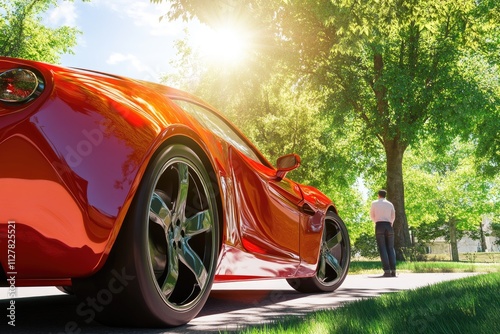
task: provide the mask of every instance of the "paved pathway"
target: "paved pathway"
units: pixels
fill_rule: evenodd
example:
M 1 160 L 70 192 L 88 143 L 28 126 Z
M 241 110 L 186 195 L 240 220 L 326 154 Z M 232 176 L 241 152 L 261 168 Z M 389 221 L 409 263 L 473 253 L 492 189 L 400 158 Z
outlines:
M 285 280 L 277 280 L 262 282 L 243 283 L 231 284 L 227 283 L 221 284 L 213 291 L 207 307 L 196 318 L 183 328 L 183 330 L 203 331 L 234 330 L 241 327 L 273 320 L 278 317 L 292 315 L 300 316 L 316 310 L 339 307 L 344 303 L 353 300 L 377 296 L 386 293 L 417 288 L 443 281 L 456 279 L 472 275 L 467 273 L 423 274 L 404 273 L 395 278 L 385 278 L 375 275 L 349 275 L 341 287 L 333 293 L 325 294 L 301 294 L 292 289 Z M 181 330 L 176 333 L 186 333 Z M 239 291 L 234 291 L 235 287 Z
M 377 296 L 381 294 L 416 288 L 443 281 L 456 279 L 472 275 L 464 273 L 424 274 L 402 273 L 396 278 L 384 278 L 374 275 L 349 275 L 341 287 L 336 292 L 325 294 L 301 294 L 292 289 L 285 280 L 273 280 L 237 283 L 220 283 L 215 285 L 207 303 L 198 316 L 185 326 L 169 329 L 137 329 L 111 328 L 95 323 L 87 324 L 77 317 L 75 311 L 78 303 L 74 297 L 61 294 L 56 288 L 18 288 L 18 298 L 16 302 L 16 321 L 18 325 L 14 331 L 5 324 L 5 316 L 1 316 L 0 333 L 100 333 L 218 333 L 223 330 L 235 331 L 250 325 L 267 322 L 283 316 L 301 316 L 316 310 L 339 307 L 344 303 L 353 300 Z M 0 313 L 5 312 L 8 304 L 6 288 L 0 288 Z M 78 323 L 77 327 L 68 327 L 68 323 Z

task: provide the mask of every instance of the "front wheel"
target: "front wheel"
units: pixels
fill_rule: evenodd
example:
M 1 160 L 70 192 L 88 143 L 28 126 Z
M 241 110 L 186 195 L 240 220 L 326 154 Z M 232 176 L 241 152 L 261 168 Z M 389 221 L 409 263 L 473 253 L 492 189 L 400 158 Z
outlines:
M 92 315 L 99 321 L 111 325 L 151 327 L 168 326 L 177 326 L 187 323 L 198 314 L 208 298 L 214 278 L 219 249 L 219 218 L 215 194 L 209 173 L 198 155 L 189 147 L 182 145 L 171 145 L 160 151 L 149 165 L 134 198 L 133 202 L 117 240 L 103 269 L 91 278 L 74 280 L 75 291 L 85 300 L 105 301 Z
M 296 290 L 303 293 L 324 292 L 331 292 L 335 290 L 342 284 L 346 277 L 348 272 L 350 261 L 350 245 L 348 233 L 345 225 L 341 218 L 336 214 L 332 212 L 328 212 L 325 218 L 325 225 L 324 227 L 317 270 L 315 276 L 304 278 L 288 279 L 287 282 Z

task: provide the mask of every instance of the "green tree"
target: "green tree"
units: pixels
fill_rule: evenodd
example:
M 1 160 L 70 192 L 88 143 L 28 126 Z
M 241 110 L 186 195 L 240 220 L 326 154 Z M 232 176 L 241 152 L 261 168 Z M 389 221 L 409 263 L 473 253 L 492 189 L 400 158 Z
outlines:
M 495 245 L 500 246 L 500 224 L 495 222 L 494 221 L 491 225 L 492 233 L 490 234 L 496 237 L 496 239 L 494 243 Z
M 0 36 L 0 55 L 4 56 L 22 58 L 55 63 L 59 63 L 61 54 L 68 53 L 72 53 L 72 49 L 76 44 L 76 37 L 80 32 L 74 27 L 63 26 L 58 28 L 50 28 L 43 25 L 41 15 L 52 7 L 57 6 L 57 0 L 10 0 L 6 1 L 0 1 L 0 29 L 2 33 Z
M 437 154 L 429 142 L 425 142 L 418 148 L 410 148 L 405 163 L 405 176 L 408 202 L 407 209 L 409 223 L 419 241 L 428 242 L 442 236 L 450 243 L 453 261 L 459 261 L 458 242 L 463 236 L 468 235 L 479 240 L 481 223 L 484 215 L 498 216 L 500 212 L 498 201 L 500 195 L 497 184 L 498 178 L 487 177 L 478 173 L 475 160 L 473 155 L 474 149 L 473 143 L 455 140 L 449 149 L 442 154 Z
M 176 71 L 164 76 L 161 81 L 169 85 L 184 89 L 204 98 L 220 110 L 241 129 L 271 162 L 283 154 L 293 152 L 301 156 L 301 167 L 288 174 L 290 178 L 319 188 L 333 199 L 350 231 L 350 236 L 353 241 L 367 229 L 368 214 L 369 210 L 357 184 L 359 174 L 355 168 L 349 168 L 354 164 L 359 164 L 363 155 L 360 149 L 354 155 L 349 140 L 350 132 L 340 135 L 332 131 L 330 125 L 334 120 L 320 113 L 324 106 L 325 98 L 306 81 L 297 81 L 297 77 L 288 71 L 285 65 L 281 61 L 263 63 L 250 58 L 246 66 L 234 68 L 225 64 L 207 61 L 194 46 L 189 45 L 190 33 L 186 32 L 187 36 L 176 42 L 177 58 L 171 62 Z M 369 231 L 373 229 L 373 223 L 369 222 Z
M 213 26 L 222 19 L 248 20 L 260 35 L 260 47 L 253 50 L 268 63 L 273 59 L 287 62 L 286 69 L 296 75 L 297 81 L 310 79 L 325 98 L 325 111 L 334 122 L 331 127 L 337 129 L 353 124 L 357 126 L 353 135 L 356 145 L 364 148 L 365 156 L 373 156 L 377 162 L 382 154 L 385 158 L 385 185 L 396 210 L 396 246 L 399 250 L 410 243 L 406 214 L 403 175 L 403 156 L 408 147 L 429 136 L 435 137 L 437 146 L 446 147 L 457 134 L 479 138 L 479 151 L 490 156 L 492 161 L 498 161 L 499 97 L 498 91 L 499 3 L 493 0 L 436 1 L 426 0 L 375 0 L 371 1 L 341 0 L 334 2 L 323 0 L 226 1 L 168 0 L 172 4 L 169 19 L 196 17 L 203 22 Z M 493 139 L 498 144 L 492 149 L 488 148 L 487 141 Z M 486 69 L 491 75 L 484 77 L 482 72 Z M 364 166 L 362 159 L 353 165 Z M 479 69 L 475 65 L 479 59 L 482 65 Z M 398 258 L 402 259 L 402 253 L 398 251 Z M 473 131 L 481 128 L 481 133 Z

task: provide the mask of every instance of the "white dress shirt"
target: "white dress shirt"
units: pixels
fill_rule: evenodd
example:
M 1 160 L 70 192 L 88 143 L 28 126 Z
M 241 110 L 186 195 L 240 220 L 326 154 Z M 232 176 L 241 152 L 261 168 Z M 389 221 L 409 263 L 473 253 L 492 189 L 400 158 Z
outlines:
M 377 200 L 373 201 L 371 206 L 370 213 L 370 217 L 374 223 L 382 221 L 386 221 L 391 223 L 392 225 L 395 219 L 395 210 L 393 204 L 384 198 L 380 198 Z

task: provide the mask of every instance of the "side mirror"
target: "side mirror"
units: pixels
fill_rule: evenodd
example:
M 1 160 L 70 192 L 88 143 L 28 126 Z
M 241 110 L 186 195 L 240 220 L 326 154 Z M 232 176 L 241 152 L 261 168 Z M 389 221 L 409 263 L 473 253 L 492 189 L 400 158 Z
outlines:
M 284 178 L 287 173 L 288 172 L 293 170 L 299 167 L 301 161 L 300 157 L 296 154 L 287 154 L 277 159 L 277 170 L 276 177 L 280 180 Z

